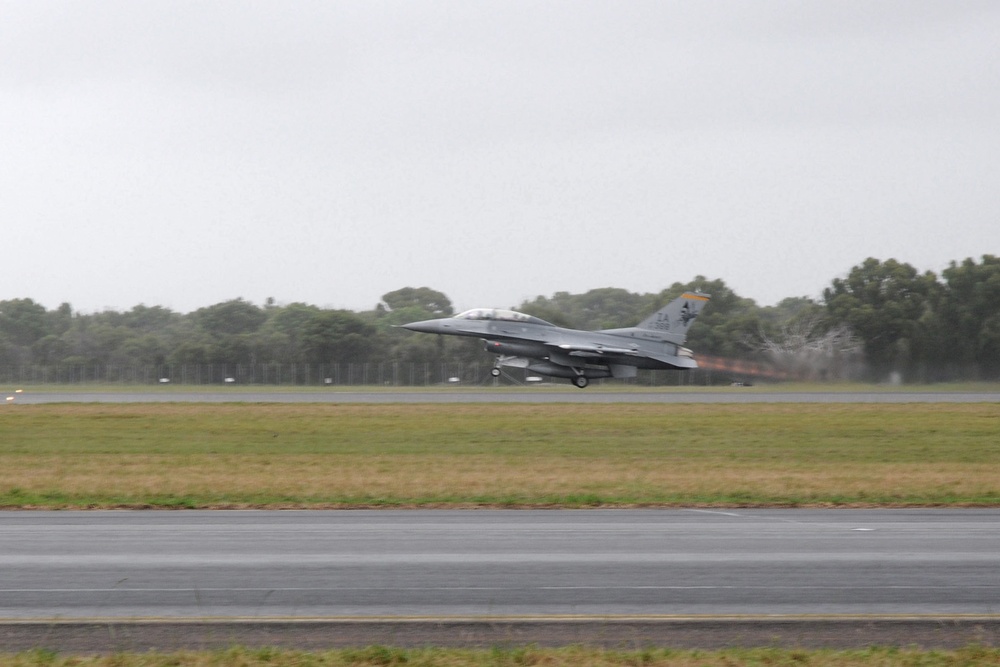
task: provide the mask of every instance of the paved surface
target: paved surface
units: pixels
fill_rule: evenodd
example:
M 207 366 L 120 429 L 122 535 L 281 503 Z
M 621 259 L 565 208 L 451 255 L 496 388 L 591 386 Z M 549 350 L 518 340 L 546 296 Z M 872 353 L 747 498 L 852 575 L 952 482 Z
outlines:
M 0 644 L 13 651 L 42 645 L 63 650 L 105 650 L 287 644 L 304 648 L 378 643 L 402 645 L 493 645 L 505 643 L 702 646 L 763 645 L 818 646 L 1000 644 L 1000 510 L 569 510 L 561 511 L 207 511 L 0 512 Z
M 617 649 L 642 649 L 650 646 L 709 649 L 744 647 L 864 648 L 871 646 L 921 647 L 927 649 L 955 649 L 973 645 L 1000 646 L 1000 620 L 994 618 L 929 619 L 925 618 L 808 618 L 795 619 L 745 618 L 621 619 L 616 618 L 561 620 L 529 619 L 329 620 L 307 621 L 135 621 L 0 623 L 0 647 L 7 653 L 46 647 L 60 652 L 107 653 L 126 651 L 224 649 L 234 646 L 284 647 L 307 650 L 378 645 L 412 647 L 439 646 L 492 648 L 496 647 L 588 645 Z
M 1000 510 L 922 510 L 764 511 L 604 510 L 584 511 L 10 512 L 0 513 L 0 618 L 174 617 L 521 616 L 581 615 L 594 616 L 868 614 L 1000 614 Z
M 222 402 L 333 403 L 665 403 L 980 403 L 985 402 L 1000 403 L 1000 393 L 972 392 L 762 392 L 749 388 L 722 390 L 714 392 L 698 391 L 602 392 L 598 388 L 565 390 L 548 387 L 523 390 L 486 390 L 474 389 L 447 391 L 323 391 L 308 392 L 250 391 L 239 390 L 229 391 L 180 392 L 172 390 L 137 392 L 92 391 L 12 394 L 14 404 L 82 402 L 117 403 L 153 402 L 191 402 L 214 403 Z

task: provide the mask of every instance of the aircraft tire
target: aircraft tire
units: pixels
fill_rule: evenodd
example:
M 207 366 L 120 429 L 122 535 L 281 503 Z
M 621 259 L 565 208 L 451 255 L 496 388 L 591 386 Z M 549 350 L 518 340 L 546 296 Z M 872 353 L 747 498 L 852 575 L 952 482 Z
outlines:
M 589 385 L 589 380 L 584 376 L 580 375 L 573 379 L 573 384 L 577 387 L 581 389 L 585 388 Z
M 501 374 L 501 370 L 495 367 L 490 370 L 490 375 L 493 377 L 499 377 Z

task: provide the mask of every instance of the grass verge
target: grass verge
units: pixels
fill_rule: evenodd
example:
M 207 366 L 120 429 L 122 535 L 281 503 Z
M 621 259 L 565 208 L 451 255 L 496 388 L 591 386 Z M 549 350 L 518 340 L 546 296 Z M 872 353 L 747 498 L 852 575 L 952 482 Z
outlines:
M 1000 506 L 1000 412 L 994 404 L 772 404 L 596 405 L 462 404 L 376 405 L 354 404 L 169 404 L 82 404 L 12 405 L 0 410 L 0 506 L 8 508 L 135 507 L 186 508 L 233 507 L 309 508 L 330 507 L 864 506 Z
M 1000 665 L 1000 649 L 973 646 L 953 651 L 926 651 L 914 649 L 873 648 L 851 651 L 782 649 L 733 649 L 710 651 L 649 648 L 638 650 L 614 650 L 580 647 L 555 648 L 521 647 L 484 649 L 398 648 L 373 646 L 365 648 L 309 652 L 268 648 L 258 649 L 233 648 L 226 651 L 97 655 L 85 656 L 59 654 L 43 650 L 14 654 L 0 654 L 0 667 L 357 667 L 406 665 L 412 667 L 438 666 L 459 667 L 513 666 L 578 667 L 660 667 L 732 667 L 742 665 L 777 667 L 952 667 Z

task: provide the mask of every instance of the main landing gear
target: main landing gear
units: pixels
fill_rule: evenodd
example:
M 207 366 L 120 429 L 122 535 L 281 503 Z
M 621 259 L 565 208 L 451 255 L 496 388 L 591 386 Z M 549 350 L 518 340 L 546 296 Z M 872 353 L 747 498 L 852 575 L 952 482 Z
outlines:
M 493 367 L 490 371 L 490 375 L 495 378 L 499 377 L 501 374 L 501 369 L 498 367 Z

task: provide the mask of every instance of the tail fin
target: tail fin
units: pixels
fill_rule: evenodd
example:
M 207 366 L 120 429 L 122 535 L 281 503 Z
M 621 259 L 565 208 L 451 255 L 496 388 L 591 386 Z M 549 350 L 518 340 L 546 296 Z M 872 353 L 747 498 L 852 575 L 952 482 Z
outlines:
M 649 334 L 653 332 L 662 334 L 661 340 L 681 344 L 686 340 L 687 332 L 702 309 L 710 299 L 710 295 L 699 292 L 687 292 L 641 322 L 636 328 L 643 331 L 644 337 L 654 338 Z

